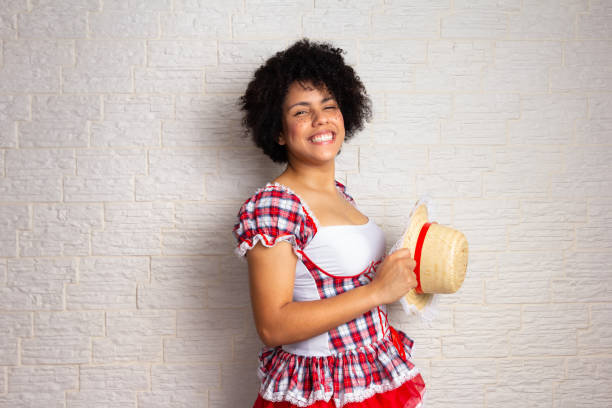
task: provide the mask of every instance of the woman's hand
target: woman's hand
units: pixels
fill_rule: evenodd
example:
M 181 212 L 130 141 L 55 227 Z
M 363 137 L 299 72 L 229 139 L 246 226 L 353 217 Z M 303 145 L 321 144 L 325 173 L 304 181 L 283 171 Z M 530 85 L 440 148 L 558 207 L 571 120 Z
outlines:
M 407 248 L 401 248 L 387 256 L 377 270 L 377 274 L 369 286 L 375 291 L 375 295 L 381 304 L 389 304 L 394 302 L 403 296 L 418 285 L 414 271 L 416 263 L 412 257 L 410 250 Z

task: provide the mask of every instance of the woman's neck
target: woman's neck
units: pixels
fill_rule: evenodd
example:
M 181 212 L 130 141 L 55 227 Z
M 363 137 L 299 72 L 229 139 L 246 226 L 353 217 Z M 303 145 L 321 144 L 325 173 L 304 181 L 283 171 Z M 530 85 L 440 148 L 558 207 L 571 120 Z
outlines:
M 323 191 L 327 190 L 331 191 L 335 191 L 335 163 L 331 162 L 330 166 L 318 166 L 316 167 L 301 165 L 296 166 L 295 164 L 289 163 L 285 171 L 278 177 L 278 181 L 284 180 L 288 183 L 296 185 L 310 190 Z

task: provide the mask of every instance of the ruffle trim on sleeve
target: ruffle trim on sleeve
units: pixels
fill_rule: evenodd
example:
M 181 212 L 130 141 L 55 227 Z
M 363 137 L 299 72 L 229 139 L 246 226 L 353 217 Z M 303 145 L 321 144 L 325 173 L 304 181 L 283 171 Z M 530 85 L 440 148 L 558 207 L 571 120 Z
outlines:
M 298 251 L 304 247 L 316 234 L 320 224 L 314 213 L 300 196 L 290 188 L 278 182 L 269 182 L 264 187 L 257 189 L 253 195 L 244 203 L 240 210 L 238 223 L 234 227 L 233 233 L 239 243 L 234 251 L 237 256 L 242 257 L 260 241 L 265 247 L 273 247 L 277 241 L 287 241 L 291 243 L 293 251 L 301 261 L 302 256 Z M 265 230 L 274 226 L 264 224 L 264 231 L 257 231 L 260 226 L 255 218 L 246 217 L 242 219 L 241 213 L 254 214 L 259 199 L 270 200 L 270 195 L 275 191 L 283 191 L 287 197 L 275 197 L 279 200 L 290 200 L 300 204 L 293 214 L 295 218 L 289 221 L 297 224 L 298 220 L 303 223 L 299 228 L 294 224 L 295 229 L 284 230 L 285 235 L 274 237 Z M 345 191 L 344 185 L 336 181 L 336 188 L 348 201 L 356 207 L 354 200 Z
M 361 402 L 375 395 L 393 390 L 414 380 L 412 398 L 416 397 L 419 402 L 424 394 L 424 384 L 418 369 L 409 361 L 404 361 L 390 339 L 386 338 L 381 341 L 336 355 L 324 356 L 302 356 L 289 353 L 280 348 L 264 349 L 260 356 L 259 376 L 263 380 L 259 393 L 265 400 L 275 402 L 286 401 L 299 407 L 307 407 L 318 401 L 333 401 L 338 408 L 348 403 Z M 407 355 L 410 355 L 412 340 L 399 331 Z
M 316 232 L 318 222 L 303 200 L 286 186 L 278 183 L 268 183 L 263 187 L 258 189 L 242 206 L 238 214 L 238 222 L 234 225 L 233 234 L 238 242 L 233 252 L 239 257 L 243 259 L 247 251 L 251 249 L 259 242 L 266 247 L 273 247 L 277 242 L 286 241 L 290 243 L 295 254 L 301 260 L 302 256 L 299 252 L 312 238 Z
M 285 235 L 277 237 L 274 239 L 264 234 L 257 234 L 253 236 L 251 241 L 244 241 L 238 246 L 236 248 L 234 252 L 237 256 L 241 258 L 245 255 L 247 251 L 251 249 L 259 242 L 266 247 L 272 247 L 276 245 L 276 243 L 283 241 L 289 242 L 291 245 L 294 253 L 298 258 L 298 259 L 302 260 L 302 256 L 300 252 L 298 252 L 299 248 L 295 235 Z

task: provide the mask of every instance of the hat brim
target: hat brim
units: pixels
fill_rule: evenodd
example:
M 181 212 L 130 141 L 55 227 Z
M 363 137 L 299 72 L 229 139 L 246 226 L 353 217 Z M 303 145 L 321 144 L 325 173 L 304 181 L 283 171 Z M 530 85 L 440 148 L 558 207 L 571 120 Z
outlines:
M 426 203 L 419 200 L 413 209 L 410 214 L 410 221 L 409 226 L 404 235 L 402 246 L 404 248 L 409 248 L 413 257 L 420 231 L 424 224 L 428 222 L 428 213 Z M 426 293 L 417 293 L 415 289 L 413 289 L 405 295 L 404 298 L 407 303 L 415 306 L 418 310 L 422 310 L 432 301 L 434 294 Z
M 420 311 L 421 311 L 432 301 L 435 294 L 420 294 L 415 291 L 414 288 L 403 297 L 408 304 L 413 305 Z

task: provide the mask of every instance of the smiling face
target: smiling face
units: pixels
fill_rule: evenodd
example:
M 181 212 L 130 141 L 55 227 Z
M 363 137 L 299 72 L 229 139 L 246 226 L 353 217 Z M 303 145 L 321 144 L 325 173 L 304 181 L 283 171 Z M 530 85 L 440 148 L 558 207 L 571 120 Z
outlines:
M 290 164 L 296 160 L 311 164 L 319 164 L 334 160 L 341 147 L 344 140 L 345 133 L 343 117 L 337 102 L 325 88 L 318 89 L 309 82 L 295 82 L 290 85 L 283 104 L 283 131 L 279 137 L 279 144 L 286 146 Z

